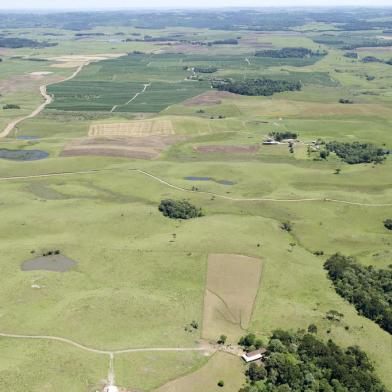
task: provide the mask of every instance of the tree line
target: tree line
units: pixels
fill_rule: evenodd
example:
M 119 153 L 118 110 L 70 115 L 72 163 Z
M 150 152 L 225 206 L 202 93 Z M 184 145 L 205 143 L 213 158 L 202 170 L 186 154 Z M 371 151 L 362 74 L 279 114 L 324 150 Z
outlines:
M 285 47 L 280 49 L 269 49 L 258 51 L 256 51 L 255 56 L 258 57 L 282 58 L 302 58 L 314 56 L 322 56 L 326 54 L 326 52 L 321 52 L 319 51 L 315 52 L 307 48 L 301 47 Z
M 239 81 L 230 79 L 222 80 L 213 80 L 211 85 L 221 91 L 226 91 L 242 95 L 253 96 L 270 96 L 277 92 L 294 91 L 299 91 L 302 87 L 300 81 L 296 81 L 276 80 L 264 78 L 258 79 L 250 79 Z
M 354 258 L 345 256 L 338 253 L 329 258 L 324 265 L 329 277 L 333 282 L 336 292 L 355 306 L 358 312 L 368 318 L 374 321 L 383 329 L 392 334 L 392 265 L 387 269 L 376 269 L 372 266 L 364 266 L 358 263 Z

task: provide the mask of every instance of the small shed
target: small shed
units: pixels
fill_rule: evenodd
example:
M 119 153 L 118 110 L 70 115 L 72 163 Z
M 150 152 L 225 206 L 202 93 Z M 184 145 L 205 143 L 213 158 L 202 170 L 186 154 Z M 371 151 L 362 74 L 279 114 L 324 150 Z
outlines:
M 262 359 L 265 355 L 267 351 L 265 348 L 263 348 L 250 352 L 248 352 L 242 355 L 242 357 L 247 363 Z

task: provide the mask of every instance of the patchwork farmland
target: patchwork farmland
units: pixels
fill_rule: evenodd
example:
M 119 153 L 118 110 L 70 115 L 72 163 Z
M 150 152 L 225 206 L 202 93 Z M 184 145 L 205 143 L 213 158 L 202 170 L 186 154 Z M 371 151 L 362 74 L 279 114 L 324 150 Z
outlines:
M 0 386 L 7 391 L 89 392 L 94 391 L 218 392 L 305 391 L 385 392 L 392 388 L 391 334 L 388 325 L 390 304 L 392 191 L 391 175 L 392 117 L 391 14 L 387 9 L 358 10 L 244 11 L 213 11 L 210 16 L 195 11 L 136 13 L 90 13 L 50 15 L 0 15 L 0 58 L 0 127 L 0 183 L 2 188 L 0 318 Z M 245 364 L 240 355 L 263 348 L 263 363 Z M 312 361 L 301 354 L 315 347 L 322 347 Z M 339 363 L 343 374 L 320 365 Z M 295 380 L 283 378 L 288 367 Z

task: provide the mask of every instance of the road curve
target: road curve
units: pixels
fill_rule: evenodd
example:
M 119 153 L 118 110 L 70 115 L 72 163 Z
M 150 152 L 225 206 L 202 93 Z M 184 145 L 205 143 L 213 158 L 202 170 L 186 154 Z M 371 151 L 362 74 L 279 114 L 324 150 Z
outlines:
M 392 203 L 369 203 L 353 202 L 345 200 L 335 199 L 326 197 L 324 198 L 307 198 L 289 199 L 267 198 L 238 198 L 219 194 L 211 192 L 194 190 L 183 188 L 172 184 L 150 173 L 140 169 L 125 169 L 127 170 L 137 172 L 155 180 L 164 185 L 182 192 L 202 194 L 231 201 L 240 202 L 269 202 L 288 203 L 311 202 L 327 202 L 345 204 L 354 206 L 371 207 L 391 207 Z M 23 176 L 0 177 L 0 181 L 7 181 L 40 178 L 84 174 L 91 174 L 114 170 L 119 170 L 117 169 L 106 169 L 93 169 L 81 171 L 51 173 Z
M 73 78 L 82 70 L 84 66 L 88 64 L 87 62 L 80 65 L 74 73 L 68 77 L 62 80 L 46 84 L 40 86 L 40 92 L 43 97 L 45 101 L 37 107 L 34 111 L 27 115 L 23 117 L 14 120 L 8 124 L 0 134 L 0 138 L 7 137 L 18 124 L 27 119 L 32 118 L 36 116 L 43 111 L 44 108 L 52 102 L 53 98 L 52 96 L 48 94 L 46 90 L 49 85 L 67 81 Z

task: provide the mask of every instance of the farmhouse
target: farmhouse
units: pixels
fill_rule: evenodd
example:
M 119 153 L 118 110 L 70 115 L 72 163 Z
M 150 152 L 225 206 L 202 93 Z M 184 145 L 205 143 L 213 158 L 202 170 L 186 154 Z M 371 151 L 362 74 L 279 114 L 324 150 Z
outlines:
M 266 139 L 268 140 L 264 140 L 262 144 L 265 145 L 277 145 L 281 143 L 273 139 Z
M 242 357 L 247 363 L 262 359 L 265 355 L 267 351 L 265 348 L 261 348 L 261 349 L 243 354 Z

